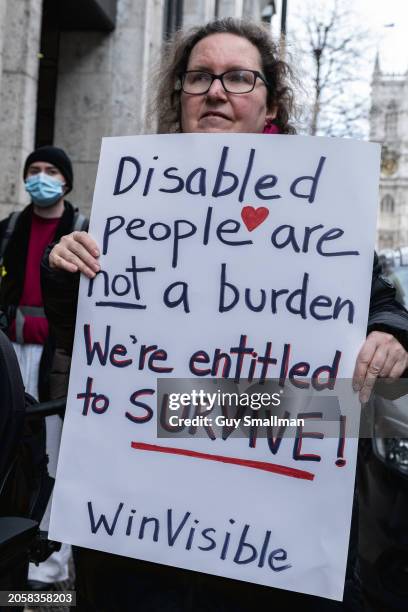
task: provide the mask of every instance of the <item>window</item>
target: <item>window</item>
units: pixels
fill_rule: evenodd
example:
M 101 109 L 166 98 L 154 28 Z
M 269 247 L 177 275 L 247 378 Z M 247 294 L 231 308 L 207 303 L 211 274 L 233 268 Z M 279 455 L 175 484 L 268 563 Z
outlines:
M 183 7 L 183 0 L 166 0 L 164 10 L 164 27 L 163 36 L 165 40 L 170 39 L 176 31 L 182 27 Z
M 394 213 L 395 207 L 394 200 L 392 196 L 388 194 L 382 198 L 381 205 L 381 212 L 386 213 Z
M 395 101 L 393 101 L 388 105 L 385 117 L 385 133 L 386 139 L 394 139 L 397 137 L 398 125 L 398 112 L 397 107 Z
M 381 231 L 379 233 L 379 241 L 378 245 L 379 249 L 393 249 L 395 246 L 395 242 L 393 232 Z

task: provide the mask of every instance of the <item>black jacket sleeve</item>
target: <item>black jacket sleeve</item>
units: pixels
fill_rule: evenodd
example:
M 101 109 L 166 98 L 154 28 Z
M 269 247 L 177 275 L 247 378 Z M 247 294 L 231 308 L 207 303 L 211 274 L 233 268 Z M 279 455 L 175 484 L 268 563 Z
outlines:
M 0 242 L 2 241 L 9 222 L 9 217 L 6 218 L 0 221 Z
M 368 333 L 375 331 L 382 331 L 390 333 L 395 336 L 408 352 L 408 311 L 395 299 L 396 291 L 392 283 L 382 276 L 380 267 L 376 254 L 374 261 L 368 324 Z
M 70 233 L 74 227 L 76 209 L 72 208 L 72 217 L 55 238 L 54 243 L 50 244 L 45 251 L 42 259 L 40 271 L 41 287 L 45 312 L 56 347 L 62 349 L 72 356 L 72 351 L 75 327 L 80 273 L 70 273 L 57 269 L 51 269 L 49 265 L 49 255 L 53 247 L 57 243 L 61 236 Z M 86 219 L 81 230 L 87 231 L 90 222 Z
M 55 339 L 56 347 L 63 349 L 71 356 L 72 352 L 75 326 L 80 276 L 80 273 L 71 273 L 61 270 L 51 269 L 49 265 L 49 254 L 54 245 L 50 244 L 45 252 L 41 264 L 41 285 L 43 298 L 44 308 L 52 333 Z

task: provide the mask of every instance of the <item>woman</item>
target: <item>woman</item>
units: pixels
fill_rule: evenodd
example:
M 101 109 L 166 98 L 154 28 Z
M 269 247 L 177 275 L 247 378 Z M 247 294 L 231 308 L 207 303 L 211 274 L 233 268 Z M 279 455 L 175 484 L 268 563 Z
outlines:
M 160 132 L 204 132 L 295 133 L 289 121 L 293 106 L 290 68 L 278 58 L 277 51 L 266 30 L 254 24 L 225 19 L 212 22 L 177 38 L 166 55 L 168 63 L 163 67 L 158 94 L 158 115 Z M 300 610 L 337 609 L 339 605 L 324 601 L 320 609 L 318 599 L 222 579 L 129 560 L 114 562 L 121 566 L 119 589 L 126 575 L 133 578 L 132 596 L 139 600 L 139 610 L 234 610 L 258 609 L 271 603 L 301 605 Z M 381 281 L 375 268 L 373 275 L 373 287 L 371 301 L 369 334 L 357 358 L 354 379 L 355 389 L 360 391 L 361 400 L 366 401 L 377 376 L 398 378 L 408 366 L 408 315 L 394 300 L 393 290 Z M 93 238 L 83 232 L 75 232 L 64 238 L 52 249 L 44 279 L 47 303 L 52 304 L 53 297 L 49 289 L 59 269 L 72 273 L 81 272 L 92 279 L 99 270 L 99 249 Z M 109 560 L 112 556 L 85 551 L 79 555 L 90 556 L 94 554 Z M 137 580 L 149 582 L 149 586 L 136 586 Z M 63 275 L 67 282 L 78 275 Z M 156 578 L 160 583 L 160 588 L 154 588 Z M 123 599 L 118 608 L 124 609 Z

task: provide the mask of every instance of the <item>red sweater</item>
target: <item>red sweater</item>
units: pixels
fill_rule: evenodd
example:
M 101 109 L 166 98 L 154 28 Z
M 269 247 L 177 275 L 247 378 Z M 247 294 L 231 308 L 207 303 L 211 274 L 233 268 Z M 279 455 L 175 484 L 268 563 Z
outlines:
M 43 304 L 40 281 L 40 264 L 45 250 L 49 243 L 53 241 L 60 218 L 44 218 L 33 213 L 26 263 L 24 285 L 19 305 L 42 307 Z M 48 323 L 46 318 L 26 315 L 24 323 L 23 333 L 24 343 L 44 344 L 48 335 Z M 11 339 L 15 341 L 15 320 L 11 327 Z

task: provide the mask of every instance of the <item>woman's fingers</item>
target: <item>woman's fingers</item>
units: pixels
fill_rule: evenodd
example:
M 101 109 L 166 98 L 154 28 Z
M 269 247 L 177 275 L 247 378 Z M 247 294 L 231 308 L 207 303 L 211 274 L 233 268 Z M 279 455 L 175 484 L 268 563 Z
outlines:
M 74 272 L 79 271 L 92 279 L 101 268 L 96 258 L 99 256 L 99 249 L 94 239 L 85 232 L 80 232 L 76 231 L 66 236 L 63 236 L 60 241 L 52 250 L 49 257 L 50 268 L 59 268 L 69 272 Z
M 388 380 L 391 382 L 394 382 L 399 379 L 405 370 L 408 366 L 408 364 L 406 363 L 400 362 L 402 361 L 397 361 L 394 366 L 390 372 L 388 376 Z
M 395 337 L 390 334 L 382 332 L 372 332 L 367 338 L 358 355 L 353 376 L 353 387 L 355 391 L 359 391 L 360 401 L 363 403 L 367 402 L 378 376 L 397 380 L 408 366 L 408 354 Z
M 368 400 L 376 380 L 386 360 L 387 354 L 382 348 L 378 338 L 371 333 L 364 343 L 357 358 L 353 379 L 353 388 L 360 393 L 360 401 L 364 403 Z

